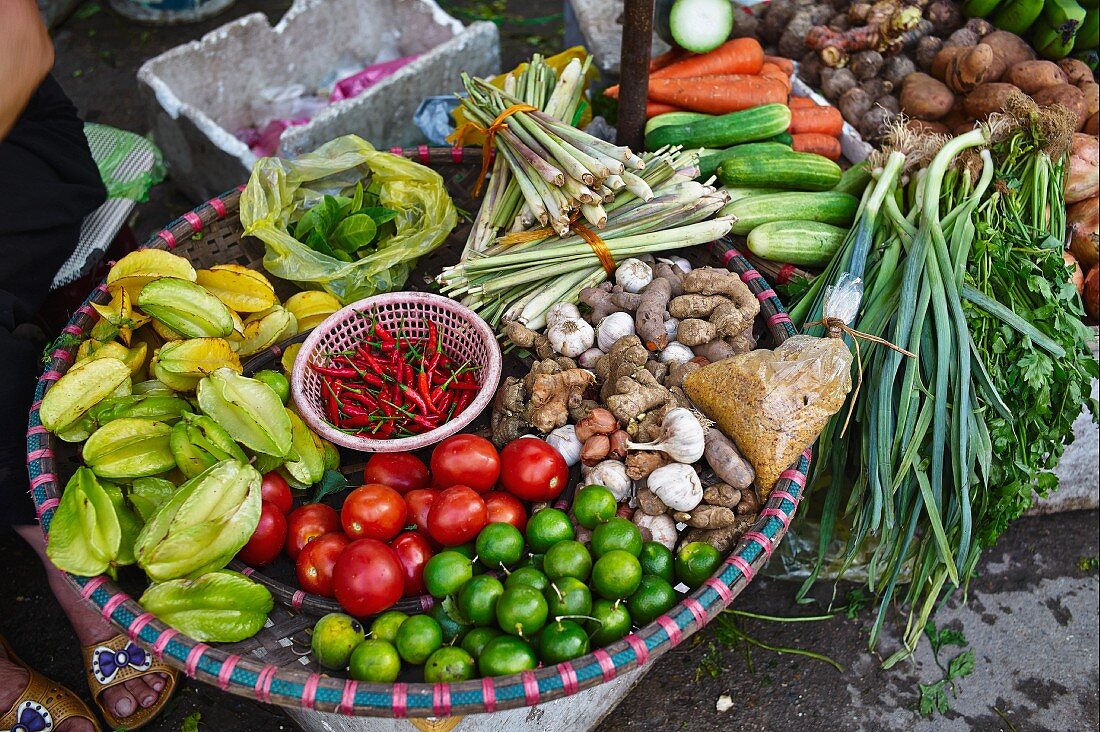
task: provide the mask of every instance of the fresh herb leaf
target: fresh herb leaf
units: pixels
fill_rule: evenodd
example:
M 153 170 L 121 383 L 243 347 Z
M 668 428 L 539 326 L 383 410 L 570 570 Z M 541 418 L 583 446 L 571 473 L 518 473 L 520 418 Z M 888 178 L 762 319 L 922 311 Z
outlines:
M 317 503 L 326 497 L 343 491 L 350 487 L 350 484 L 344 476 L 337 471 L 331 470 L 327 470 L 323 475 L 321 481 L 318 483 L 310 503 Z
M 336 257 L 336 253 L 329 244 L 324 234 L 319 229 L 313 229 L 306 240 L 306 244 L 311 248 L 320 253 L 332 257 Z
M 967 650 L 954 657 L 948 666 L 947 679 L 951 681 L 959 679 L 968 675 L 973 671 L 975 662 L 974 658 L 974 654 L 972 650 Z
M 945 689 L 946 683 L 943 679 L 932 684 L 919 684 L 920 694 L 919 709 L 921 716 L 932 716 L 933 712 L 937 712 L 943 714 L 949 711 L 950 707 Z
M 352 198 L 352 202 L 349 211 L 359 211 L 363 206 L 364 191 L 362 181 L 356 183 L 355 191 Z
M 180 732 L 198 732 L 201 719 L 201 712 L 195 711 L 186 717 L 182 722 Z
M 939 633 L 937 648 L 942 648 L 946 646 L 952 645 L 964 648 L 967 644 L 967 640 L 961 631 L 948 628 L 943 628 Z
M 346 252 L 352 252 L 368 246 L 374 241 L 378 227 L 376 222 L 369 214 L 357 213 L 344 219 L 337 227 L 331 239 L 333 245 Z
M 389 208 L 381 207 L 364 207 L 360 209 L 355 209 L 358 213 L 370 216 L 378 226 L 388 222 L 396 218 L 398 212 Z

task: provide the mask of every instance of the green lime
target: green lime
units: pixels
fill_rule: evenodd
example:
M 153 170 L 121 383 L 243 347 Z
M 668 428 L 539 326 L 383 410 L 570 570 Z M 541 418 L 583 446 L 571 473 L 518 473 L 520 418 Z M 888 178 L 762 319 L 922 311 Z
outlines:
M 359 621 L 344 613 L 331 613 L 318 620 L 313 630 L 311 644 L 313 655 L 319 664 L 329 669 L 340 670 L 346 669 L 352 652 L 364 639 L 364 630 Z
M 539 631 L 546 622 L 548 615 L 548 605 L 542 594 L 532 587 L 522 585 L 506 589 L 497 601 L 496 610 L 497 621 L 501 629 L 506 633 L 514 635 L 529 636 Z
M 549 610 L 549 617 L 554 618 L 561 616 L 581 616 L 590 614 L 592 606 L 592 595 L 588 586 L 580 580 L 573 577 L 563 577 L 554 581 L 544 592 Z
M 589 620 L 585 626 L 590 635 L 590 642 L 597 646 L 605 646 L 622 638 L 629 632 L 632 624 L 631 616 L 624 601 L 618 600 L 609 600 L 598 598 L 593 602 L 591 616 L 595 620 Z
M 524 639 L 537 655 L 539 652 L 541 637 L 541 631 L 533 635 Z
M 636 557 L 640 555 L 643 543 L 640 531 L 636 525 L 625 519 L 616 516 L 596 526 L 592 534 L 591 544 L 592 550 L 596 557 L 600 557 L 614 550 L 623 550 Z
M 549 665 L 573 659 L 586 654 L 589 650 L 589 638 L 583 628 L 577 623 L 570 620 L 561 620 L 550 624 L 539 633 L 539 655 L 543 663 Z
M 479 575 L 470 579 L 461 587 L 456 598 L 458 609 L 462 616 L 472 624 L 476 626 L 486 626 L 494 623 L 497 602 L 504 592 L 504 585 L 497 579 L 489 575 Z
M 722 562 L 722 555 L 712 546 L 704 542 L 691 542 L 681 547 L 675 559 L 675 569 L 676 579 L 693 589 L 698 587 L 715 572 Z
M 641 554 L 639 558 L 644 573 L 658 576 L 670 582 L 674 581 L 673 554 L 666 546 L 657 542 L 649 541 L 643 543 Z
M 463 544 L 446 548 L 450 551 L 456 552 L 472 560 L 477 556 L 476 548 L 474 542 L 470 541 Z
M 671 584 L 662 578 L 652 575 L 646 575 L 642 580 L 637 590 L 627 599 L 627 607 L 634 622 L 640 627 L 648 624 L 673 607 L 677 601 L 677 595 Z
M 536 554 L 544 553 L 552 546 L 560 541 L 570 540 L 574 538 L 574 532 L 568 516 L 564 511 L 552 508 L 546 508 L 531 516 L 526 526 L 526 540 L 532 551 Z
M 502 635 L 501 631 L 494 627 L 478 627 L 470 630 L 462 639 L 460 643 L 461 648 L 465 650 L 476 660 L 479 658 L 485 646 L 493 639 Z
M 392 644 L 395 640 L 398 628 L 409 617 L 406 613 L 396 610 L 388 610 L 375 618 L 370 626 L 369 633 L 370 637 L 388 642 Z
M 546 575 L 552 580 L 564 577 L 574 577 L 582 581 L 587 579 L 592 569 L 592 559 L 586 547 L 578 541 L 573 540 L 559 541 L 548 549 L 544 557 L 543 569 Z
M 636 556 L 620 549 L 610 551 L 599 558 L 594 565 L 592 573 L 592 585 L 596 592 L 603 597 L 610 600 L 629 597 L 638 588 L 642 578 L 642 568 Z
M 401 661 L 398 653 L 393 644 L 385 640 L 373 638 L 362 642 L 352 652 L 349 662 L 349 673 L 352 679 L 359 681 L 383 683 L 391 683 L 397 679 L 401 669 Z
M 435 605 L 426 613 L 440 624 L 444 642 L 449 643 L 456 639 L 461 637 L 469 630 L 471 626 L 452 616 L 452 612 L 458 613 L 453 607 L 448 607 L 454 601 L 450 599 L 445 599 Z
M 496 568 L 502 565 L 507 567 L 516 564 L 522 558 L 524 550 L 524 538 L 522 533 L 514 526 L 508 523 L 496 522 L 484 527 L 476 538 L 475 546 L 478 558 L 487 567 Z
M 286 376 L 280 372 L 268 369 L 269 370 L 262 370 L 254 374 L 253 378 L 266 384 L 273 389 L 285 406 L 288 402 L 290 397 L 290 383 Z
M 460 647 L 446 646 L 435 651 L 426 661 L 424 669 L 424 680 L 429 683 L 444 682 L 455 682 L 467 680 L 473 677 L 475 672 L 475 662 L 472 656 Z
M 575 496 L 572 508 L 579 524 L 586 528 L 591 529 L 615 516 L 618 508 L 617 502 L 612 492 L 602 485 L 589 485 L 578 490 Z
M 536 653 L 532 647 L 522 639 L 506 635 L 491 639 L 484 647 L 478 659 L 478 666 L 481 676 L 495 676 L 515 674 L 528 670 L 532 670 L 538 665 L 538 659 Z
M 432 653 L 443 645 L 443 636 L 440 624 L 433 618 L 427 615 L 415 615 L 408 618 L 398 629 L 395 645 L 401 658 L 406 661 L 413 664 L 423 664 Z
M 425 586 L 431 595 L 437 598 L 441 598 L 457 592 L 460 587 L 473 576 L 473 565 L 471 559 L 452 549 L 443 551 L 431 557 L 425 565 L 423 576 Z
M 504 583 L 506 588 L 511 588 L 517 586 L 524 585 L 532 587 L 541 592 L 547 588 L 549 584 L 549 580 L 545 573 L 533 566 L 524 566 L 514 570 L 509 574 Z

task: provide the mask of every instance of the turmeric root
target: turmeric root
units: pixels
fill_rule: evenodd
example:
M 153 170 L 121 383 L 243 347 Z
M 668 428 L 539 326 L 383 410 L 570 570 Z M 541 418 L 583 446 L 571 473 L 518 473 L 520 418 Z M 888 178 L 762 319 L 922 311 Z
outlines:
M 605 317 L 615 312 L 621 312 L 625 309 L 614 304 L 612 300 L 612 290 L 613 286 L 611 282 L 605 282 L 597 287 L 583 288 L 580 293 L 580 301 L 591 308 L 590 321 L 596 324 Z
M 662 500 L 653 493 L 647 489 L 639 489 L 636 494 L 636 499 L 641 510 L 645 513 L 651 515 L 660 515 L 668 512 L 669 508 Z
M 737 516 L 731 508 L 712 505 L 700 505 L 689 512 L 676 512 L 672 514 L 675 520 L 694 528 L 705 529 L 723 529 L 736 524 Z
M 742 491 L 741 500 L 735 508 L 735 512 L 739 515 L 754 515 L 760 512 L 761 502 L 754 488 L 750 487 Z
M 736 489 L 748 489 L 755 478 L 755 472 L 751 465 L 742 455 L 733 442 L 728 438 L 717 428 L 710 428 L 704 438 L 704 458 L 717 477 Z

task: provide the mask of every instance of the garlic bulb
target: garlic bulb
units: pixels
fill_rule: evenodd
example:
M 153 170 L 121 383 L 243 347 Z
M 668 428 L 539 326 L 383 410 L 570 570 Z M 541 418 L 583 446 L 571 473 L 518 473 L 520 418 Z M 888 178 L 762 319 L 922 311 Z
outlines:
M 552 430 L 546 437 L 545 441 L 560 453 L 568 466 L 572 466 L 579 462 L 582 443 L 577 439 L 574 425 L 568 424 Z
M 674 257 L 661 258 L 657 261 L 673 266 L 677 266 L 685 273 L 691 272 L 693 268 L 689 261 L 685 258 L 681 256 L 672 256 Z
M 676 340 L 680 319 L 670 317 L 664 323 L 665 332 L 670 342 Z
M 571 358 L 575 358 L 593 346 L 595 335 L 592 326 L 578 316 L 571 318 L 565 318 L 550 326 L 546 331 L 546 335 L 555 351 L 564 356 Z
M 599 358 L 604 355 L 604 351 L 597 347 L 593 347 L 585 351 L 577 358 L 578 364 L 581 368 L 590 369 L 594 368 Z
M 628 258 L 619 265 L 615 273 L 615 281 L 626 293 L 638 293 L 653 280 L 653 272 L 649 265 L 636 258 Z
M 584 478 L 587 484 L 601 485 L 607 488 L 615 497 L 617 501 L 622 501 L 630 497 L 632 492 L 632 482 L 627 475 L 624 463 L 614 460 L 604 460 L 588 471 Z
M 672 341 L 659 353 L 659 360 L 663 363 L 673 364 L 678 363 L 684 363 L 696 357 L 692 349 L 676 341 Z
M 650 540 L 662 544 L 673 552 L 679 537 L 675 522 L 668 514 L 652 515 L 647 514 L 643 511 L 637 511 L 633 517 L 633 523 L 641 529 L 648 529 L 650 534 Z
M 691 464 L 671 463 L 653 471 L 647 478 L 647 488 L 673 510 L 680 511 L 691 511 L 702 501 L 703 491 L 699 478 Z
M 552 326 L 566 319 L 582 317 L 578 308 L 575 304 L 567 302 L 561 302 L 553 305 L 547 310 L 545 318 L 547 326 Z
M 705 437 L 703 428 L 699 421 L 688 409 L 678 407 L 667 412 L 662 421 L 662 432 L 659 439 L 650 443 L 629 443 L 628 447 L 633 450 L 653 450 L 665 452 L 678 463 L 692 463 L 702 458 L 705 447 Z
M 610 350 L 611 346 L 621 338 L 635 334 L 635 321 L 633 316 L 626 312 L 617 312 L 607 316 L 600 321 L 597 327 L 597 345 L 604 352 Z

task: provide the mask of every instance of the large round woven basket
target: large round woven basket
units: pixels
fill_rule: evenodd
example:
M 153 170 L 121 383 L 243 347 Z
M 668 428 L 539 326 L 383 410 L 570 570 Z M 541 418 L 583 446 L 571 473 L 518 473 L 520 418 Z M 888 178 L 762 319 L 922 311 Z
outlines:
M 166 662 L 192 677 L 238 695 L 278 705 L 360 716 L 419 717 L 492 712 L 550 701 L 608 681 L 657 659 L 706 625 L 744 590 L 785 534 L 801 498 L 811 457 L 808 450 L 781 478 L 756 522 L 713 577 L 652 623 L 613 644 L 571 661 L 519 674 L 454 683 L 363 683 L 325 675 L 302 656 L 315 618 L 308 605 L 298 612 L 278 605 L 271 613 L 269 626 L 249 640 L 235 644 L 205 644 L 183 635 L 146 612 L 119 584 L 104 576 L 90 578 L 67 576 L 69 582 L 113 624 Z M 63 485 L 77 466 L 76 457 L 42 427 L 38 411 L 44 394 L 71 365 L 79 341 L 86 338 L 97 316 L 90 304 L 108 302 L 106 286 L 100 284 L 66 326 L 37 385 L 27 433 L 27 457 L 32 498 L 47 539 Z M 239 189 L 206 202 L 151 237 L 145 246 L 170 249 L 190 259 L 197 268 L 230 261 L 260 269 L 264 245 L 243 236 L 237 213 Z M 476 210 L 468 195 L 480 164 L 480 149 L 419 148 L 392 151 L 433 167 L 444 176 L 459 208 Z M 761 302 L 761 316 L 775 344 L 796 333 L 772 287 L 736 250 L 717 250 L 724 265 L 741 276 Z M 421 263 L 429 271 L 437 271 L 443 251 Z M 465 226 L 451 235 L 450 243 L 465 241 Z M 276 283 L 285 293 L 292 289 L 289 283 Z

